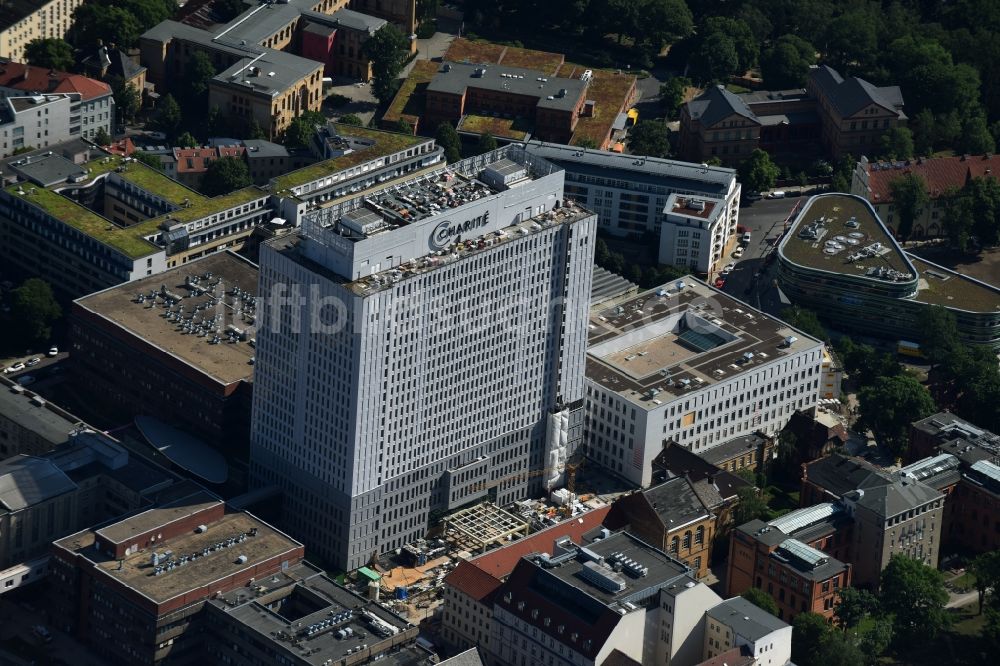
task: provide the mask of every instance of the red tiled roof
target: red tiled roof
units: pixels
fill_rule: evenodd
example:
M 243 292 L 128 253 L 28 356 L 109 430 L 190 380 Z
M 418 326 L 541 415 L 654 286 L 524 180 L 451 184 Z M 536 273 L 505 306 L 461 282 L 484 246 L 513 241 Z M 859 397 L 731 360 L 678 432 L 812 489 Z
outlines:
M 990 175 L 997 177 L 1000 173 L 1000 155 L 983 156 L 926 158 L 906 161 L 898 169 L 890 163 L 881 163 L 882 168 L 873 168 L 875 163 L 869 165 L 869 185 L 871 189 L 871 200 L 873 204 L 887 203 L 892 201 L 890 183 L 906 174 L 913 173 L 920 175 L 925 181 L 929 195 L 933 200 L 952 188 L 961 189 L 969 179 Z
M 49 93 L 80 93 L 83 100 L 88 100 L 111 93 L 109 84 L 79 75 L 18 63 L 0 63 L 0 87 L 12 88 L 26 92 Z
M 742 647 L 735 647 L 714 657 L 701 662 L 696 666 L 752 666 L 755 662 L 754 656 L 748 654 L 746 649 Z
M 445 577 L 444 583 L 467 595 L 476 601 L 487 602 L 491 596 L 502 584 L 499 579 L 466 561 L 462 561 L 456 568 Z
M 205 172 L 209 164 L 222 157 L 242 157 L 245 152 L 245 148 L 241 146 L 222 146 L 217 148 L 207 147 L 183 148 L 174 148 L 173 153 L 177 163 L 177 169 L 179 173 L 196 173 Z M 190 167 L 188 163 L 190 159 Z
M 115 142 L 109 146 L 104 146 L 105 150 L 113 154 L 121 156 L 131 156 L 136 150 L 135 146 L 131 138 L 127 137 Z
M 576 544 L 580 542 L 584 534 L 600 526 L 610 509 L 609 506 L 593 510 L 581 516 L 575 517 L 536 533 L 529 537 L 470 560 L 472 564 L 496 578 L 501 579 L 509 575 L 521 558 L 535 552 L 553 554 L 555 539 L 569 536 Z

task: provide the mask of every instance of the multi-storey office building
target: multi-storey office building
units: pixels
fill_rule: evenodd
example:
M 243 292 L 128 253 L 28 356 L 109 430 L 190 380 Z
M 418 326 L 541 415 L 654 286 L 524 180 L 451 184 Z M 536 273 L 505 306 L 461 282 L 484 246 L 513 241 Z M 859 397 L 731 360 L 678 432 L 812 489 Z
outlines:
M 735 233 L 738 220 L 741 185 L 737 182 L 735 170 L 658 158 L 645 157 L 532 141 L 524 146 L 528 152 L 555 163 L 565 170 L 566 194 L 598 215 L 600 229 L 612 235 L 635 238 L 651 233 L 657 238 L 662 238 L 667 228 L 673 224 L 668 218 L 667 200 L 673 194 L 685 197 L 720 199 L 723 210 L 719 214 L 727 238 Z M 668 260 L 661 255 L 660 263 L 672 263 L 673 257 Z M 680 262 L 682 266 L 689 267 L 690 262 Z
M 782 428 L 795 410 L 812 408 L 818 399 L 823 343 L 692 278 L 685 278 L 609 307 L 599 306 L 591 310 L 586 369 L 587 456 L 634 484 L 647 487 L 653 479 L 653 461 L 669 441 L 699 453 L 739 437 L 760 431 L 772 435 Z
M 925 308 L 943 306 L 955 315 L 960 335 L 965 343 L 1000 347 L 1000 289 L 926 261 L 903 251 L 876 214 L 872 204 L 858 196 L 833 193 L 813 196 L 807 203 L 778 247 L 778 279 L 781 289 L 794 303 L 815 309 L 838 329 L 898 339 L 920 339 L 920 319 Z
M 711 275 L 717 273 L 728 259 L 728 249 L 735 243 L 736 220 L 728 218 L 725 213 L 725 202 L 720 199 L 705 198 L 671 194 L 664 209 L 665 223 L 660 230 L 658 262 L 686 268 L 695 273 Z
M 252 435 L 252 473 L 259 484 L 276 484 L 285 490 L 286 525 L 340 567 L 355 568 L 372 557 L 423 535 L 431 517 L 492 493 L 501 504 L 559 483 L 565 460 L 582 436 L 583 363 L 595 228 L 594 215 L 564 200 L 562 172 L 518 147 L 506 147 L 429 175 L 307 213 L 300 231 L 263 244 L 260 257 L 263 306 L 259 312 Z
M 71 27 L 73 10 L 83 4 L 83 0 L 52 0 L 42 3 L 25 0 L 17 0 L 5 3 L 0 21 L 0 56 L 17 61 L 23 61 L 25 56 L 24 50 L 28 43 L 36 39 L 55 38 L 63 38 Z

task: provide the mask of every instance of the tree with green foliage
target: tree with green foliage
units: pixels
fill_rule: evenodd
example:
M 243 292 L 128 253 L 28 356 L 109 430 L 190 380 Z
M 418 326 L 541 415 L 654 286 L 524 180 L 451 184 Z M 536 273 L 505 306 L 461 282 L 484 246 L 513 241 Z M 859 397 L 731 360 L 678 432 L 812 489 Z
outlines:
M 716 32 L 708 35 L 702 40 L 690 59 L 692 73 L 701 84 L 707 85 L 723 81 L 739 69 L 740 60 L 733 40 L 725 34 Z
M 267 134 L 255 118 L 252 118 L 249 123 L 244 134 L 246 138 L 254 140 L 266 140 L 269 138 Z
M 761 493 L 754 485 L 737 487 L 737 505 L 734 514 L 734 518 L 737 525 L 740 525 L 752 520 L 757 519 L 762 517 L 768 509 L 767 504 Z
M 167 135 L 168 141 L 173 142 L 180 130 L 180 126 L 182 121 L 182 113 L 180 107 L 174 97 L 169 93 L 160 99 L 153 121 L 154 128 L 161 131 Z
M 665 123 L 660 120 L 641 120 L 630 131 L 628 137 L 628 144 L 630 152 L 636 155 L 655 157 L 668 157 L 670 153 L 670 146 L 669 131 Z
M 832 630 L 825 617 L 813 612 L 802 612 L 795 615 L 792 624 L 792 661 L 798 666 L 822 666 L 814 660 L 820 653 L 823 643 Z
M 767 592 L 755 587 L 751 587 L 744 592 L 741 597 L 768 613 L 777 617 L 779 610 L 776 602 Z
M 461 160 L 461 139 L 454 127 L 449 122 L 442 122 L 438 126 L 435 133 L 435 138 L 437 145 L 441 147 L 444 151 L 446 162 L 451 163 L 457 162 Z
M 242 159 L 228 156 L 213 161 L 208 167 L 202 182 L 201 189 L 202 193 L 209 197 L 220 196 L 248 186 L 252 184 L 247 165 Z
M 93 141 L 96 145 L 104 147 L 109 146 L 113 141 L 111 135 L 101 126 L 95 133 Z
M 160 156 L 142 151 L 135 151 L 132 156 L 137 160 L 159 171 L 163 172 L 165 169 Z
M 481 134 L 476 147 L 476 154 L 481 155 L 493 151 L 497 149 L 497 143 L 492 134 L 487 131 Z
M 916 155 L 927 156 L 933 153 L 934 149 L 935 133 L 935 121 L 934 114 L 928 109 L 923 109 L 916 114 L 911 120 L 909 124 L 914 142 L 914 152 Z
M 120 116 L 121 120 L 127 123 L 133 121 L 141 108 L 142 100 L 140 91 L 131 83 L 127 82 L 120 77 L 115 77 L 111 84 L 113 97 L 115 104 L 116 111 Z
M 189 132 L 185 131 L 178 137 L 174 143 L 175 146 L 183 148 L 192 148 L 197 147 L 200 145 L 197 139 Z
M 784 89 L 805 87 L 810 67 L 816 63 L 816 50 L 814 46 L 805 40 L 793 34 L 788 34 L 779 38 L 770 49 L 765 52 L 761 60 L 761 71 L 765 86 L 771 89 Z
M 98 43 L 113 44 L 120 48 L 130 48 L 135 46 L 143 29 L 134 15 L 125 8 L 97 2 L 87 2 L 77 7 L 73 12 L 73 24 L 72 28 L 73 40 L 78 47 L 90 49 L 95 47 Z
M 661 85 L 659 91 L 664 112 L 667 118 L 674 119 L 679 116 L 681 106 L 684 102 L 684 96 L 687 88 L 691 87 L 692 83 L 690 79 L 685 77 L 673 77 L 665 83 Z
M 994 151 L 996 146 L 993 136 L 990 131 L 985 115 L 978 113 L 963 118 L 960 142 L 956 148 L 960 152 L 972 155 L 979 155 Z
M 640 0 L 639 20 L 635 26 L 634 34 L 639 42 L 645 45 L 655 53 L 659 52 L 663 47 L 686 37 L 691 34 L 694 26 L 692 15 L 685 0 Z
M 783 310 L 781 314 L 782 319 L 794 327 L 811 336 L 823 341 L 829 341 L 829 335 L 813 311 L 797 306 L 791 306 Z
M 722 34 L 731 40 L 737 55 L 736 69 L 733 73 L 743 74 L 758 64 L 759 56 L 759 43 L 747 23 L 740 19 L 717 16 L 706 18 L 701 34 L 707 36 L 714 34 Z
M 870 618 L 865 628 L 857 632 L 860 638 L 859 647 L 867 659 L 867 663 L 874 664 L 887 650 L 893 639 L 893 620 L 892 616 L 878 615 Z
M 837 192 L 850 193 L 851 189 L 852 175 L 855 164 L 854 158 L 850 155 L 846 155 L 835 163 L 830 188 L 830 192 Z
M 812 660 L 807 666 L 830 666 L 866 666 L 867 662 L 864 655 L 852 636 L 839 632 L 831 631 L 826 634 Z
M 940 305 L 934 305 L 929 307 L 922 308 L 919 318 L 919 323 L 921 352 L 933 367 L 946 362 L 955 354 L 960 344 L 956 317 L 951 311 Z
M 936 115 L 955 111 L 959 117 L 979 110 L 980 83 L 977 71 L 966 63 L 955 64 L 951 55 L 937 40 L 924 38 L 914 35 L 904 35 L 890 43 L 883 57 L 890 79 L 901 86 L 908 108 L 918 110 L 929 109 Z
M 372 91 L 381 104 L 388 104 L 394 95 L 398 86 L 397 78 L 404 65 L 408 52 L 409 42 L 400 30 L 390 23 L 380 29 L 365 41 L 362 47 L 362 54 L 372 62 L 373 80 Z
M 55 298 L 51 287 L 48 282 L 39 278 L 29 278 L 11 292 L 10 299 L 10 317 L 20 341 L 28 345 L 46 344 L 51 336 L 52 326 L 62 315 L 62 310 Z
M 975 578 L 977 591 L 979 596 L 978 613 L 982 614 L 984 605 L 988 603 L 993 606 L 1000 606 L 1000 551 L 991 551 L 977 555 L 969 566 L 969 570 Z
M 914 222 L 916 218 L 930 201 L 925 181 L 921 175 L 914 173 L 909 173 L 891 181 L 889 185 L 898 220 L 896 228 L 896 235 L 905 241 L 912 232 Z
M 314 111 L 305 111 L 292 120 L 285 132 L 284 139 L 284 144 L 288 149 L 307 148 L 312 144 L 318 126 L 325 125 L 326 119 L 321 112 Z
M 845 76 L 849 73 L 865 72 L 875 60 L 878 47 L 878 41 L 874 18 L 865 10 L 846 11 L 828 23 L 826 27 L 824 38 L 825 47 L 824 52 L 831 64 Z
M 840 598 L 834 612 L 840 626 L 845 631 L 855 628 L 867 617 L 875 614 L 879 611 L 878 600 L 870 591 L 861 588 L 851 587 L 841 588 L 839 595 Z
M 994 246 L 1000 243 L 1000 183 L 994 177 L 977 177 L 968 181 L 960 192 L 959 197 L 966 199 L 966 205 L 972 220 L 970 230 L 972 235 L 976 237 L 980 246 L 987 247 Z
M 914 141 L 912 131 L 906 127 L 901 126 L 897 126 L 890 129 L 880 137 L 881 158 L 888 160 L 908 160 L 912 158 L 914 154 Z
M 347 114 L 340 117 L 337 122 L 341 124 L 356 126 L 360 127 L 364 124 L 361 118 L 354 114 Z
M 862 428 L 871 430 L 879 444 L 887 448 L 900 458 L 905 452 L 908 444 L 910 424 L 933 414 L 937 410 L 929 391 L 917 380 L 908 374 L 889 377 L 878 377 L 870 384 L 861 387 L 858 393 L 860 424 Z
M 753 192 L 763 192 L 772 189 L 780 172 L 779 168 L 773 163 L 768 153 L 760 149 L 755 149 L 748 158 L 741 163 L 738 168 L 738 179 L 746 191 Z
M 894 617 L 893 624 L 896 639 L 903 644 L 914 641 L 924 641 L 935 638 L 938 633 L 950 625 L 950 617 L 945 608 L 948 598 L 942 574 L 935 568 L 900 554 L 894 554 L 881 575 L 880 600 L 883 610 Z
M 216 68 L 211 59 L 204 51 L 196 50 L 184 69 L 183 84 L 182 105 L 189 115 L 199 115 L 204 112 L 205 102 L 208 92 L 208 84 L 217 73 Z
M 593 139 L 589 137 L 579 137 L 573 145 L 580 148 L 585 149 L 594 149 L 598 148 L 597 142 Z
M 388 130 L 411 135 L 414 134 L 414 128 L 406 119 L 400 119 L 390 124 Z
M 75 63 L 72 46 L 61 38 L 38 38 L 30 41 L 25 47 L 25 58 L 28 64 L 61 71 L 67 71 L 73 67 Z

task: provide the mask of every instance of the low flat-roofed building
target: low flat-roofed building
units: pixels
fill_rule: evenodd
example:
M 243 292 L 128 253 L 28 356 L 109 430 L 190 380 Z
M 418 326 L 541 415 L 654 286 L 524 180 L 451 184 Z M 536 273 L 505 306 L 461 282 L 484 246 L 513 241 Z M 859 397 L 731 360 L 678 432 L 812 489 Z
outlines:
M 363 598 L 339 585 L 324 573 L 305 561 L 269 578 L 262 578 L 243 588 L 234 589 L 208 601 L 201 621 L 207 633 L 205 651 L 216 663 L 249 666 L 265 663 L 276 663 L 300 666 L 328 666 L 332 663 L 363 664 L 373 663 L 403 666 L 425 666 L 437 661 L 432 653 L 416 649 L 417 627 L 373 601 Z
M 19 454 L 38 456 L 69 440 L 72 434 L 85 426 L 82 420 L 6 377 L 0 376 L 0 459 Z
M 644 487 L 652 483 L 653 462 L 668 441 L 700 453 L 740 436 L 757 432 L 773 435 L 782 429 L 795 410 L 812 408 L 818 399 L 823 343 L 689 276 L 610 307 L 591 308 L 586 368 L 587 456 L 631 482 Z
M 851 566 L 824 552 L 786 534 L 777 526 L 755 520 L 738 527 L 732 533 L 726 580 L 728 596 L 740 595 L 752 587 L 768 592 L 778 605 L 780 618 L 790 623 L 799 612 L 815 612 L 830 620 L 839 601 L 838 590 L 851 585 Z
M 838 329 L 895 339 L 919 339 L 921 314 L 930 306 L 943 306 L 954 314 L 963 342 L 1000 349 L 1000 289 L 934 264 L 904 251 L 889 232 L 869 202 L 858 196 L 836 193 L 812 196 L 778 246 L 778 282 L 782 290 L 793 303 L 814 309 Z
M 200 631 L 186 631 L 208 600 L 273 576 L 302 562 L 304 546 L 247 513 L 228 513 L 222 500 L 197 487 L 167 503 L 103 527 L 85 530 L 53 542 L 51 553 L 51 597 L 62 628 L 75 634 L 111 663 L 160 663 L 168 658 L 173 663 L 195 663 L 204 656 Z M 109 624 L 108 617 L 119 618 Z
M 704 451 L 701 456 L 704 460 L 724 470 L 735 472 L 741 469 L 746 469 L 756 472 L 774 459 L 775 442 L 774 438 L 758 432 L 737 437 L 716 447 Z
M 114 518 L 151 504 L 160 492 L 172 486 L 178 478 L 161 468 L 133 455 L 109 436 L 81 427 L 51 451 L 39 456 L 16 455 L 0 461 L 0 569 L 28 560 L 46 555 L 53 540 L 86 527 Z M 0 593 L 26 580 L 4 580 Z
M 219 252 L 159 274 L 97 292 L 74 302 L 71 310 L 72 378 L 80 388 L 91 393 L 96 407 L 111 421 L 147 415 L 182 428 L 231 455 L 247 457 L 254 354 L 253 346 L 258 267 L 233 252 Z

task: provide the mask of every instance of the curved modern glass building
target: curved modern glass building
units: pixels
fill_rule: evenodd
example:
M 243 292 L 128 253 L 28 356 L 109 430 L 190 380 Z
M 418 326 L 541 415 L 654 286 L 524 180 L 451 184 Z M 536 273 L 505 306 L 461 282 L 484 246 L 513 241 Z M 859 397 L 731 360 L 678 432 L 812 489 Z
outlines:
M 836 193 L 812 196 L 778 247 L 778 284 L 792 302 L 814 310 L 837 329 L 896 339 L 920 339 L 920 320 L 923 309 L 936 305 L 943 306 L 955 313 L 960 334 L 965 342 L 1000 348 L 1000 289 L 932 263 L 904 251 L 888 231 L 869 202 L 858 196 Z

